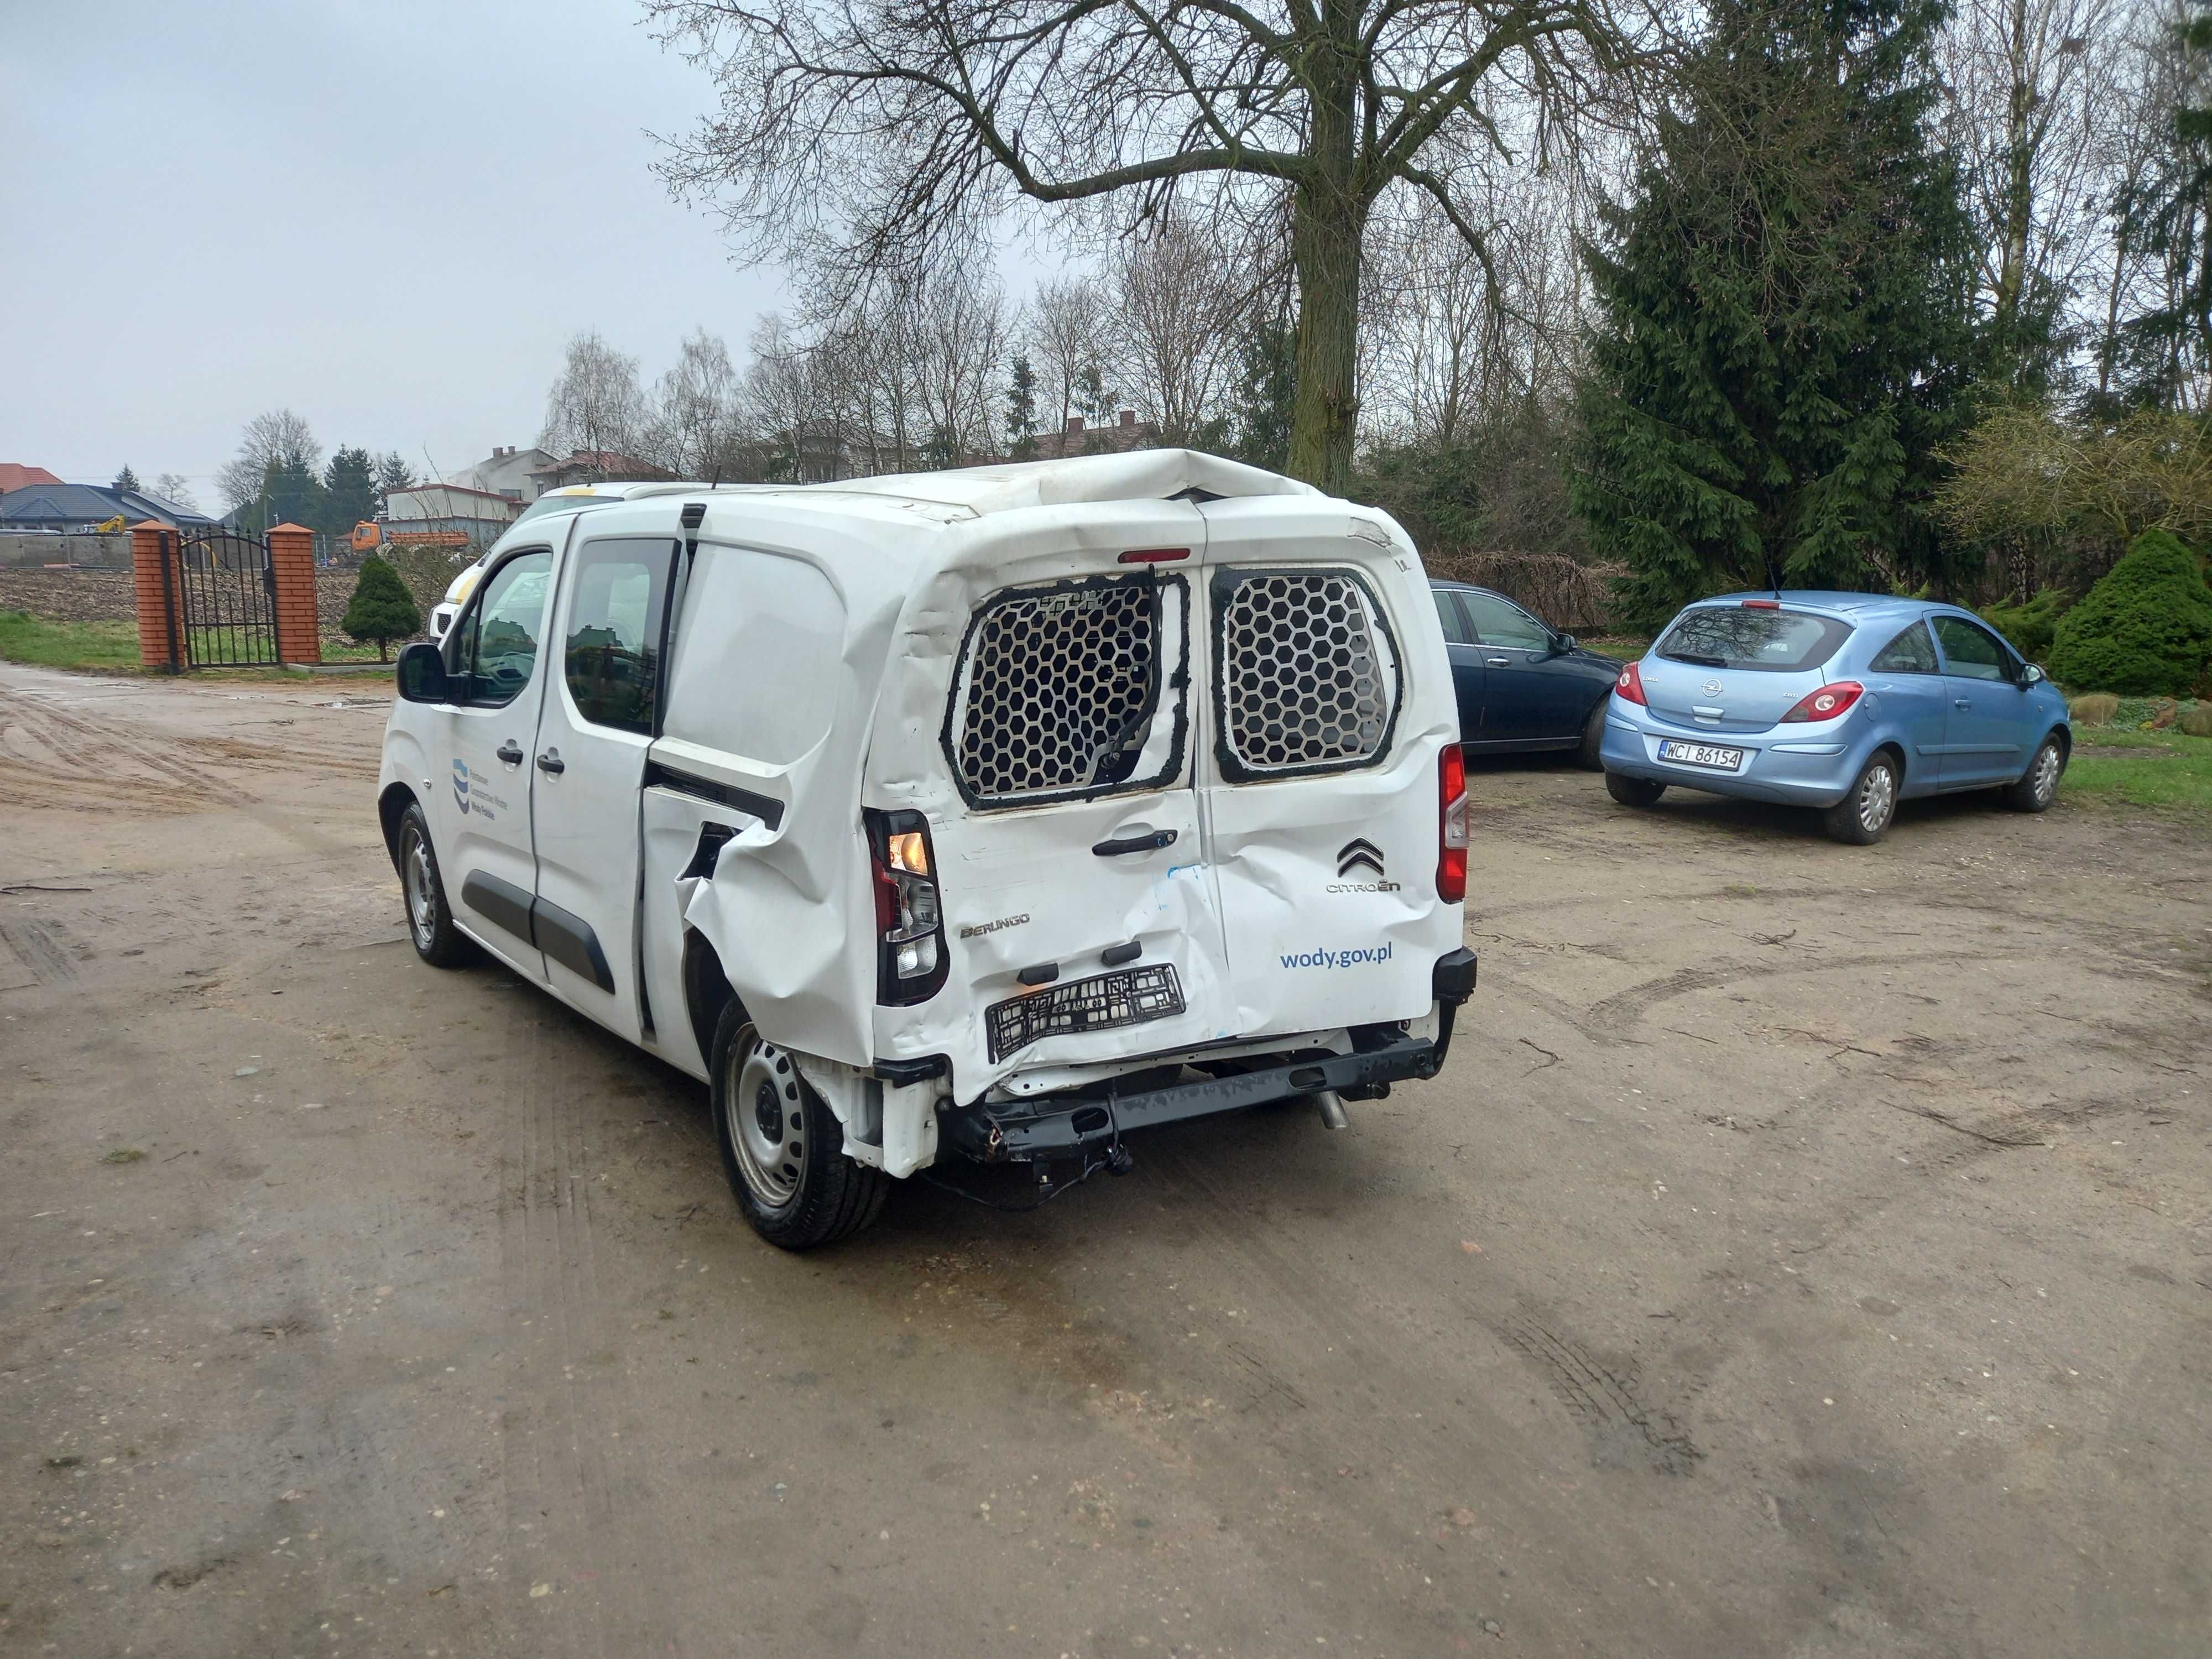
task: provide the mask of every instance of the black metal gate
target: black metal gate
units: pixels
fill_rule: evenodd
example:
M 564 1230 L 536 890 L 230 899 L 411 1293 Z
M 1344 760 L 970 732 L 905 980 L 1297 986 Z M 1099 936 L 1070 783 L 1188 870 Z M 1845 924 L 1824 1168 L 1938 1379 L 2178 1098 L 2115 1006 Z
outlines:
M 275 575 L 266 538 L 219 526 L 165 532 L 164 580 L 172 591 L 172 629 L 182 623 L 183 639 L 171 638 L 172 660 L 192 667 L 270 665 L 279 663 Z

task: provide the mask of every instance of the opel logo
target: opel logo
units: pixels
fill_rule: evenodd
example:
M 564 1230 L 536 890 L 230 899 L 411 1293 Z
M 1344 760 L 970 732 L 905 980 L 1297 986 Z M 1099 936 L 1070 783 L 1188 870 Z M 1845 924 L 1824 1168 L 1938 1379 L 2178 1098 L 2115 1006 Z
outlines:
M 1709 697 L 1716 697 L 1721 695 L 1723 690 L 1723 684 L 1716 679 L 1710 679 L 1703 683 L 1700 688 L 1702 694 Z

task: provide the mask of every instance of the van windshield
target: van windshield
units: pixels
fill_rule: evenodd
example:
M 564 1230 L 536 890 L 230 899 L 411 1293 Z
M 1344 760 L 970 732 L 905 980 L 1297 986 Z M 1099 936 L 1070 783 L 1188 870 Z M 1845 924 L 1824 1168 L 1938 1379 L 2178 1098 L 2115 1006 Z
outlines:
M 1852 632 L 1850 626 L 1836 619 L 1794 611 L 1730 605 L 1701 607 L 1684 612 L 1660 642 L 1655 653 L 1664 659 L 1709 667 L 1759 672 L 1789 672 L 1803 671 L 1827 661 Z

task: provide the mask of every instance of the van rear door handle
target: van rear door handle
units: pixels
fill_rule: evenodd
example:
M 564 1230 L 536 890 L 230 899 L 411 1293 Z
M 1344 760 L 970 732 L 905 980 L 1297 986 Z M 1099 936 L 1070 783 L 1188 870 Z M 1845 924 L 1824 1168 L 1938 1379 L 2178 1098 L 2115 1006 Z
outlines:
M 520 764 L 524 758 L 524 752 L 520 746 L 510 739 L 495 751 L 497 758 L 510 765 Z
M 536 763 L 539 769 L 550 775 L 557 775 L 565 771 L 565 764 L 556 751 L 549 750 L 538 756 Z
M 1162 849 L 1174 843 L 1178 833 L 1176 830 L 1169 829 L 1134 836 L 1104 841 L 1094 844 L 1091 848 L 1094 854 L 1103 857 Z

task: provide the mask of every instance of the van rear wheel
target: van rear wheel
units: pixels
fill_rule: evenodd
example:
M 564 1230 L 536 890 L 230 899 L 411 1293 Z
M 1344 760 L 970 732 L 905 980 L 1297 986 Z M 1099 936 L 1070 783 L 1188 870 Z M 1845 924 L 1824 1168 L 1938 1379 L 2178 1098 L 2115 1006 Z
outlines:
M 804 1250 L 843 1239 L 873 1221 L 880 1212 L 890 1182 L 881 1170 L 858 1164 L 845 1152 L 841 1124 L 803 1078 L 789 1055 L 765 1040 L 734 999 L 723 1010 L 714 1040 L 712 1108 L 726 1170 L 740 1209 L 763 1239 L 785 1249 Z

